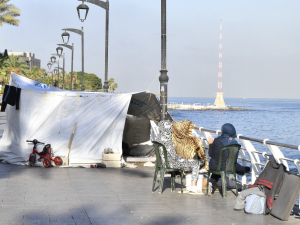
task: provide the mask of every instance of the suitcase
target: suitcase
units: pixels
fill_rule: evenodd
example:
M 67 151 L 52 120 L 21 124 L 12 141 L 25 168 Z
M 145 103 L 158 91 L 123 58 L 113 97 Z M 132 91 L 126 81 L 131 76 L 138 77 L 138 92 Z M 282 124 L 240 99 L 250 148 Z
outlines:
M 270 214 L 277 218 L 281 220 L 287 221 L 299 195 L 300 189 L 300 176 L 297 175 L 291 172 L 287 171 L 284 176 L 284 180 L 281 187 L 279 192 L 278 197 L 274 202 L 273 206 L 271 210 Z

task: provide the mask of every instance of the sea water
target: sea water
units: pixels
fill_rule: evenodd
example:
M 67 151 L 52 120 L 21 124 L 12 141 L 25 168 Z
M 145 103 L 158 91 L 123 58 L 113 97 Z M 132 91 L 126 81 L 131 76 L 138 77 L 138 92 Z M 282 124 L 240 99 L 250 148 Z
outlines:
M 173 110 L 169 111 L 169 112 L 175 121 L 189 120 L 196 124 L 197 126 L 212 130 L 221 130 L 222 125 L 225 123 L 231 123 L 236 127 L 237 134 L 241 134 L 244 136 L 259 139 L 268 139 L 272 141 L 299 146 L 300 144 L 300 99 L 247 99 L 225 98 L 226 105 L 235 108 L 244 108 L 250 110 L 244 111 L 214 110 L 202 111 L 195 111 Z M 214 98 L 192 98 L 170 97 L 167 102 L 188 103 L 199 103 L 207 105 L 209 102 L 212 106 L 214 102 Z M 296 159 L 300 159 L 300 152 L 297 150 L 279 147 L 286 158 Z M 270 153 L 267 147 L 259 143 L 251 142 L 258 151 Z M 298 172 L 294 163 L 288 162 L 291 171 Z M 218 135 L 212 135 L 215 137 Z

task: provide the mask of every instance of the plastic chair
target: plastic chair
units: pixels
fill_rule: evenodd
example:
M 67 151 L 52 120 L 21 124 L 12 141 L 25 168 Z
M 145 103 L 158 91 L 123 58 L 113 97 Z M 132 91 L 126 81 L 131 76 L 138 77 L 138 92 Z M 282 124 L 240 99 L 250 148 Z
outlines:
M 208 170 L 207 182 L 206 187 L 206 197 L 208 194 L 209 182 L 210 174 L 216 174 L 221 176 L 222 186 L 222 194 L 224 199 L 225 197 L 226 199 L 227 195 L 226 174 L 233 174 L 235 179 L 236 191 L 236 195 L 238 195 L 237 181 L 236 176 L 236 166 L 238 154 L 241 147 L 241 145 L 237 144 L 233 144 L 235 145 L 230 145 L 222 147 L 220 150 L 219 156 L 219 160 L 217 170 Z M 222 154 L 224 150 L 225 150 L 228 149 L 228 158 L 227 158 L 225 171 L 221 171 Z
M 154 146 L 156 157 L 156 161 L 155 165 L 156 165 L 153 182 L 152 192 L 154 192 L 155 184 L 156 184 L 157 176 L 158 171 L 160 171 L 160 180 L 158 193 L 161 194 L 162 192 L 163 185 L 164 181 L 164 177 L 165 173 L 171 173 L 171 192 L 174 192 L 175 190 L 175 177 L 176 173 L 180 172 L 181 176 L 181 193 L 183 193 L 183 170 L 179 169 L 171 168 L 169 165 L 169 163 L 167 155 L 167 151 L 164 145 L 158 142 L 154 141 L 152 141 L 152 142 Z M 163 149 L 163 152 L 165 164 L 167 166 L 163 167 L 161 156 L 159 152 L 159 149 L 160 145 Z

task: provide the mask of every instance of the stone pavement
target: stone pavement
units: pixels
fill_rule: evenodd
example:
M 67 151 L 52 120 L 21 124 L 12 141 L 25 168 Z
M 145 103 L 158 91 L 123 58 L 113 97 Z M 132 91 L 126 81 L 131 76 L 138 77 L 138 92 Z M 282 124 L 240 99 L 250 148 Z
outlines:
M 0 163 L 0 224 L 65 224 L 69 225 L 80 224 L 108 224 L 126 224 L 130 225 L 139 224 L 156 224 L 160 225 L 167 224 L 177 225 L 182 224 L 222 224 L 226 225 L 251 224 L 300 224 L 300 216 L 291 216 L 288 222 L 283 222 L 269 215 L 251 215 L 234 211 L 235 196 L 228 190 L 228 199 L 222 199 L 220 194 L 216 193 L 211 197 L 175 193 L 170 191 L 170 178 L 166 176 L 162 195 L 151 192 L 154 168 L 139 166 L 135 169 L 127 168 L 107 168 L 103 169 L 75 168 L 63 168 L 55 167 L 49 168 L 39 167 L 19 166 Z M 179 177 L 176 181 L 177 188 L 176 192 L 180 190 Z

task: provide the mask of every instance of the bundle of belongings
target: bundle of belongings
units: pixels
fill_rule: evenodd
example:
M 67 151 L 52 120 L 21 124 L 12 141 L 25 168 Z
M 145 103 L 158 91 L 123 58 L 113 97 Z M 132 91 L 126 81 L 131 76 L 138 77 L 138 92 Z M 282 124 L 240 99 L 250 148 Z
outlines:
M 122 145 L 123 155 L 126 156 L 145 157 L 150 156 L 154 156 L 155 152 L 152 142 L 150 141 L 151 129 L 151 123 L 149 119 L 147 119 L 130 115 L 127 115 L 126 118 L 124 130 L 123 135 Z
M 249 185 L 247 189 L 242 191 L 237 198 L 234 210 L 245 210 L 246 213 L 259 214 L 270 214 L 275 217 L 282 220 L 288 220 L 289 217 L 299 194 L 300 190 L 300 176 L 291 172 L 286 170 L 286 167 L 282 164 L 278 164 L 274 159 L 270 159 L 266 165 L 264 169 L 256 180 L 254 185 Z

